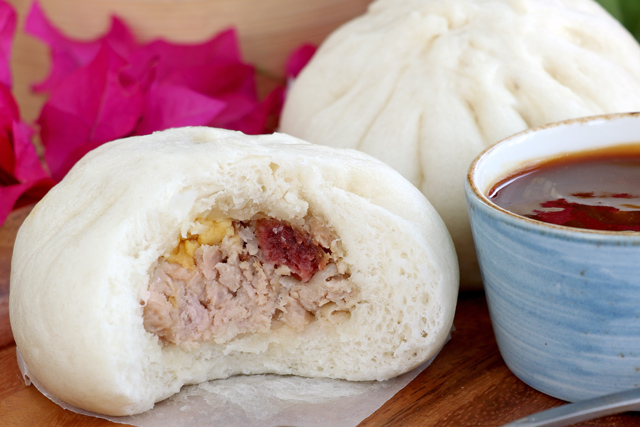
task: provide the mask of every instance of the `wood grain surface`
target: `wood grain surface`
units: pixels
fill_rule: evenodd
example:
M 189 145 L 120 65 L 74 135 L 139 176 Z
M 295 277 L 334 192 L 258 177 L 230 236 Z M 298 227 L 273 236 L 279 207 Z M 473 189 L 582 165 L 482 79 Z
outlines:
M 536 391 L 522 382 L 510 372 L 500 356 L 492 330 L 484 294 L 480 290 L 460 294 L 451 339 L 432 364 L 370 417 L 361 423 L 360 427 L 392 426 L 498 426 L 536 412 L 558 406 L 563 402 Z M 10 264 L 11 252 L 17 229 L 29 212 L 29 208 L 23 208 L 12 213 L 6 223 L 0 229 L 0 425 L 5 427 L 16 426 L 114 426 L 119 425 L 101 419 L 80 415 L 63 409 L 39 393 L 35 387 L 25 385 L 16 363 L 16 350 L 11 333 L 8 311 Z M 582 426 L 615 426 L 640 425 L 640 415 L 629 413 L 578 424 Z

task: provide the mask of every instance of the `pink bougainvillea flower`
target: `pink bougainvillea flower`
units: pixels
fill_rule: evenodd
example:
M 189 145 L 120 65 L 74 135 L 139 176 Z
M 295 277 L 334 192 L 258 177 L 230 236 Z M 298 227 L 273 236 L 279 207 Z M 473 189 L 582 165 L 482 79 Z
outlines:
M 256 83 L 256 73 L 254 67 L 241 62 L 238 40 L 234 30 L 225 30 L 205 43 L 190 45 L 173 44 L 160 40 L 152 42 L 138 49 L 132 61 L 134 70 L 138 70 L 146 64 L 153 64 L 157 73 L 156 80 L 163 83 L 188 88 L 195 92 L 220 102 L 221 108 L 217 108 L 217 113 L 207 120 L 192 124 L 198 124 L 244 131 L 247 128 L 255 129 L 254 133 L 265 133 L 265 122 L 258 126 L 245 126 L 243 118 L 252 121 L 249 117 L 261 103 L 258 99 Z M 149 129 L 138 130 L 137 134 L 149 133 Z M 134 78 L 141 71 L 133 71 L 129 74 Z
M 34 146 L 31 141 L 32 131 L 26 124 L 14 120 L 9 127 L 0 130 L 0 157 L 3 161 L 0 167 L 0 226 L 12 210 L 36 202 L 45 195 L 48 190 L 56 183 L 50 178 L 43 168 Z M 0 91 L 4 91 L 3 86 Z
M 234 29 L 228 29 L 219 33 L 206 42 L 191 44 L 170 43 L 164 40 L 155 40 L 143 45 L 138 45 L 128 58 L 137 69 L 151 63 L 157 68 L 157 76 L 158 80 L 164 80 L 176 73 L 184 70 L 207 65 L 230 64 L 242 64 L 240 51 L 236 33 Z
M 303 44 L 294 50 L 289 57 L 285 66 L 286 74 L 288 78 L 294 78 L 298 76 L 298 75 L 311 59 L 315 53 L 317 49 L 316 45 L 310 44 Z
M 77 69 L 55 87 L 43 108 L 38 120 L 41 130 L 41 136 L 45 150 L 45 159 L 54 178 L 59 180 L 64 176 L 77 160 L 93 148 L 108 141 L 132 134 L 138 122 L 143 109 L 144 97 L 144 82 L 124 82 L 121 78 L 121 70 L 127 66 L 127 61 L 105 43 L 93 60 L 85 66 Z
M 16 28 L 16 14 L 12 7 L 6 2 L 2 1 L 0 4 L 0 83 L 5 85 L 7 87 L 11 87 L 12 83 L 11 77 L 10 66 L 11 51 L 13 38 Z
M 27 17 L 26 30 L 50 46 L 52 58 L 52 66 L 49 76 L 33 89 L 50 93 L 50 97 L 43 108 L 38 121 L 41 139 L 45 150 L 45 159 L 55 179 L 61 179 L 86 152 L 110 140 L 135 135 L 142 135 L 171 127 L 205 125 L 237 130 L 254 134 L 273 132 L 282 104 L 284 89 L 279 87 L 261 101 L 258 97 L 255 68 L 242 61 L 235 29 L 226 30 L 201 43 L 179 44 L 161 40 L 155 40 L 145 44 L 139 44 L 121 19 L 113 17 L 110 30 L 106 34 L 91 41 L 79 41 L 68 38 L 51 24 L 36 1 Z
M 225 109 L 225 103 L 201 94 L 186 87 L 160 83 L 152 86 L 147 92 L 144 102 L 142 118 L 135 130 L 136 135 L 148 134 L 156 130 L 200 124 L 208 122 L 221 111 Z
M 258 105 L 255 81 L 255 71 L 253 67 L 240 63 L 220 63 L 191 67 L 180 70 L 167 77 L 166 81 L 179 85 L 185 86 L 206 95 L 223 101 L 227 107 L 216 116 L 212 123 L 219 127 L 223 127 L 227 124 L 240 119 L 251 111 Z
M 25 22 L 25 31 L 47 44 L 51 50 L 52 67 L 48 76 L 40 83 L 33 85 L 33 89 L 37 92 L 50 92 L 64 79 L 76 70 L 92 61 L 98 53 L 103 43 L 107 43 L 116 51 L 125 57 L 131 54 L 136 45 L 133 35 L 122 21 L 116 17 L 112 18 L 111 27 L 107 34 L 95 40 L 89 41 L 79 41 L 68 38 L 49 22 L 37 0 L 32 5 Z
M 279 117 L 284 101 L 285 90 L 283 86 L 278 86 L 260 103 L 241 117 L 235 120 L 231 120 L 228 122 L 217 124 L 214 120 L 213 126 L 239 130 L 246 134 L 250 134 L 271 133 L 277 131 Z
M 31 139 L 33 132 L 26 124 L 21 121 L 18 107 L 10 91 L 11 83 L 11 76 L 9 64 L 12 43 L 16 25 L 16 14 L 12 7 L 5 1 L 0 1 L 0 225 L 4 222 L 12 209 L 37 201 L 51 188 L 54 182 L 48 175 L 41 163 Z
M 54 178 L 44 168 L 32 142 L 33 130 L 20 120 L 18 107 L 11 93 L 10 57 L 17 16 L 8 2 L 0 0 L 0 225 L 12 209 L 37 201 L 87 152 L 110 140 L 132 135 L 140 135 L 167 128 L 192 125 L 205 125 L 238 130 L 251 134 L 268 133 L 276 129 L 285 94 L 284 85 L 280 84 L 261 101 L 257 94 L 256 71 L 253 66 L 243 63 L 235 30 L 228 29 L 200 44 L 176 44 L 161 40 L 139 45 L 125 23 L 117 17 L 112 17 L 110 31 L 94 40 L 82 41 L 70 39 L 52 25 L 37 2 L 33 3 L 25 25 L 26 31 L 40 39 L 50 47 L 52 60 L 51 72 L 43 81 L 33 86 L 34 91 L 49 93 L 49 97 L 38 119 L 47 162 Z M 315 46 L 303 45 L 292 54 L 286 66 L 286 77 L 294 78 L 315 53 Z

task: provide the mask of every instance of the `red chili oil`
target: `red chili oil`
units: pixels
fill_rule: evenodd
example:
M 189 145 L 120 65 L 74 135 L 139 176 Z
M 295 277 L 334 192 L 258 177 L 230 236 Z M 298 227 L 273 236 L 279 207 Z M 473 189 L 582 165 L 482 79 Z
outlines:
M 613 231 L 640 231 L 640 144 L 611 147 L 559 156 L 525 167 L 501 180 L 489 191 L 488 196 L 492 202 L 516 214 L 544 222 L 578 228 Z

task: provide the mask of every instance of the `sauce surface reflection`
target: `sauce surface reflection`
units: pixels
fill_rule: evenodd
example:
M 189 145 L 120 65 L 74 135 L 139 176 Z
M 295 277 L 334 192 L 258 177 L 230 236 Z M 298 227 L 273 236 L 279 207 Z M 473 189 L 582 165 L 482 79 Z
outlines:
M 494 203 L 516 214 L 544 222 L 571 227 L 611 231 L 640 231 L 640 143 L 590 151 L 579 152 L 552 158 L 519 170 L 498 182 L 489 192 L 487 196 Z

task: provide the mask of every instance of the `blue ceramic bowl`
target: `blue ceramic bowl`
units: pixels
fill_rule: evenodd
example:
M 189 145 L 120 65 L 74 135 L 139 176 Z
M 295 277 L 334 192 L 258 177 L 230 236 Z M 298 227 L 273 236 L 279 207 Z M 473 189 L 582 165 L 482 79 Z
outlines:
M 510 213 L 489 201 L 485 194 L 501 178 L 531 162 L 564 153 L 627 143 L 640 143 L 640 114 L 619 114 L 568 121 L 526 131 L 502 141 L 483 152 L 471 165 L 465 187 L 471 224 L 492 323 L 502 357 L 513 373 L 530 386 L 554 397 L 569 401 L 581 400 L 640 386 L 640 232 L 605 232 L 578 229 L 544 223 Z

